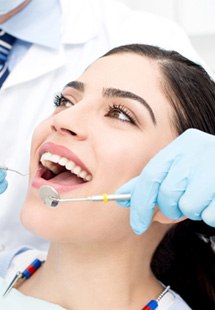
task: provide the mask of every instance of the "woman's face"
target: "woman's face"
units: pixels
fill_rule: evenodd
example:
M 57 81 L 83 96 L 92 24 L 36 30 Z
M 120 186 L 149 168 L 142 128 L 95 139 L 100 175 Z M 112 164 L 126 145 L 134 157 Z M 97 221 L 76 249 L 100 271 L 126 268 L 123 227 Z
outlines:
M 88 202 L 82 203 L 62 203 L 55 209 L 45 206 L 38 196 L 39 188 L 43 185 L 50 185 L 57 189 L 61 197 L 83 197 L 106 193 L 114 193 L 118 187 L 139 174 L 147 163 L 158 151 L 175 138 L 176 133 L 171 124 L 171 107 L 161 88 L 162 77 L 156 63 L 142 56 L 127 53 L 105 57 L 98 60 L 83 73 L 78 80 L 70 83 L 63 90 L 62 97 L 56 99 L 58 105 L 54 114 L 37 127 L 33 137 L 31 157 L 29 190 L 22 213 L 22 220 L 25 226 L 37 234 L 47 239 L 68 242 L 93 239 L 110 240 L 131 234 L 129 223 L 129 209 L 118 206 L 115 202 L 103 203 Z M 147 189 L 143 189 L 143 195 Z

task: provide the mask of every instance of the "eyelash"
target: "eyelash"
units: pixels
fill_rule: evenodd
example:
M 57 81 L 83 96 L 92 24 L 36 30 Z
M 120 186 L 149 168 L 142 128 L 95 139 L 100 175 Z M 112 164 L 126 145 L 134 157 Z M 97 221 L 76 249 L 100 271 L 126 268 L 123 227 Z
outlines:
M 71 104 L 69 105 L 74 105 L 72 101 L 71 101 L 67 98 L 65 97 L 60 93 L 61 94 L 57 94 L 54 96 L 54 100 L 53 101 L 55 106 L 58 107 L 66 106 L 67 103 Z
M 124 106 L 120 104 L 113 104 L 108 106 L 108 109 L 105 115 L 107 117 L 112 117 L 118 119 L 123 122 L 126 122 L 136 125 L 136 121 L 134 117 L 130 111 Z M 56 94 L 54 97 L 54 105 L 57 107 L 62 107 L 67 105 L 65 104 L 69 103 L 70 107 L 72 105 L 74 105 L 72 101 L 65 97 L 60 93 L 61 94 Z M 111 112 L 112 114 L 114 112 L 123 113 L 128 119 L 129 120 L 121 119 L 116 117 L 111 116 Z
M 136 125 L 136 121 L 133 115 L 124 105 L 118 104 L 111 104 L 113 105 L 109 105 L 108 110 L 105 115 L 106 117 L 110 116 L 111 117 L 110 113 L 116 112 L 123 113 L 128 119 L 129 120 L 122 119 L 115 117 L 113 118 L 116 118 L 123 122 L 127 122 L 132 124 L 135 125 Z

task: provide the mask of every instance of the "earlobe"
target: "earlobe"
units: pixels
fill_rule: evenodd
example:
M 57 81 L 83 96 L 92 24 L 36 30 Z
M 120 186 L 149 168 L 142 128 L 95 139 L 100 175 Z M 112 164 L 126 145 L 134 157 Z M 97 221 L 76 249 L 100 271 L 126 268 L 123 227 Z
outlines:
M 156 207 L 152 218 L 152 222 L 158 222 L 164 224 L 173 224 L 181 222 L 187 219 L 185 216 L 180 217 L 182 218 L 176 219 L 171 219 L 165 216 L 160 210 L 156 205 Z

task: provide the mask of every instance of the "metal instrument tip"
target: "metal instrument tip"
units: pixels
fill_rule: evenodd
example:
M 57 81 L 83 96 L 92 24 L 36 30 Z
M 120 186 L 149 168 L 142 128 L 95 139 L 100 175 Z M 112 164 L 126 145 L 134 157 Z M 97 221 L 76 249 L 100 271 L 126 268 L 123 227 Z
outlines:
M 52 207 L 57 207 L 59 203 L 59 201 L 58 201 L 60 197 L 58 193 L 53 187 L 47 185 L 43 185 L 39 190 L 39 195 L 41 199 L 47 206 Z

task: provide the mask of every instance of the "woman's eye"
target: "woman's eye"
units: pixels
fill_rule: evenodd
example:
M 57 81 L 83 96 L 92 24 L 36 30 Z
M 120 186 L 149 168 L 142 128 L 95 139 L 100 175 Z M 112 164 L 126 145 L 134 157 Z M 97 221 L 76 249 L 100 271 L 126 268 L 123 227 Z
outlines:
M 115 104 L 113 105 L 108 107 L 108 110 L 106 114 L 104 115 L 107 117 L 111 117 L 117 119 L 121 121 L 126 122 L 133 124 L 135 124 L 134 117 L 132 116 L 130 111 L 125 107 L 121 105 L 115 105 Z
M 68 108 L 74 105 L 74 103 L 72 101 L 65 97 L 61 94 L 57 94 L 56 96 L 55 94 L 54 101 L 54 105 L 57 107 L 66 107 Z

